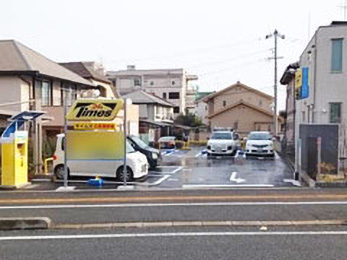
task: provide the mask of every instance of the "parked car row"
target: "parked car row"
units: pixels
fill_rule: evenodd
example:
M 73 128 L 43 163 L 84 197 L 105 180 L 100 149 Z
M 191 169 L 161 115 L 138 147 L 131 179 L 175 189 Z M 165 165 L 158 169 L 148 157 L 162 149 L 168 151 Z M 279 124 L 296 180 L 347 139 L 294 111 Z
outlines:
M 207 146 L 207 153 L 208 157 L 215 156 L 231 155 L 235 155 L 237 151 L 241 149 L 240 143 L 241 145 L 239 134 L 235 131 L 231 129 L 215 129 L 212 133 L 208 141 Z M 263 156 L 274 157 L 274 148 L 273 139 L 270 132 L 264 131 L 254 131 L 249 133 L 248 138 L 243 139 L 246 142 L 244 151 L 247 156 Z

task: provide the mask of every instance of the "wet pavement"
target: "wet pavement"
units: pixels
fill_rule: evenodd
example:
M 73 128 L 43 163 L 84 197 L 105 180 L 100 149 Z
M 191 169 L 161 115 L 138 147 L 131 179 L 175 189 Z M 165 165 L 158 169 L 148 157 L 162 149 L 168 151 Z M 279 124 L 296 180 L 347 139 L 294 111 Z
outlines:
M 232 188 L 260 188 L 283 187 L 292 187 L 300 185 L 293 180 L 293 173 L 281 157 L 276 154 L 275 158 L 247 158 L 239 151 L 235 156 L 207 158 L 207 154 L 204 151 L 204 147 L 196 147 L 188 151 L 182 150 L 176 150 L 162 151 L 162 155 L 163 159 L 162 164 L 155 169 L 150 170 L 148 176 L 144 179 L 127 183 L 128 188 L 137 190 L 158 189 L 187 189 Z M 74 178 L 68 182 L 70 186 L 74 186 L 80 190 L 115 189 L 122 189 L 123 183 L 111 179 L 105 179 L 104 186 L 98 187 L 87 185 L 88 178 L 79 179 Z M 34 181 L 32 185 L 27 187 L 27 190 L 54 190 L 63 185 L 63 181 L 59 181 L 52 183 L 39 179 Z
M 268 158 L 256 158 L 258 157 L 247 158 L 238 152 L 235 156 L 207 158 L 202 148 L 195 148 L 190 151 L 177 151 L 163 156 L 163 167 L 168 166 L 172 167 L 176 166 L 177 168 L 172 168 L 172 172 L 168 178 L 166 179 L 158 186 L 168 188 L 191 188 L 228 187 L 286 187 L 293 186 L 292 182 L 293 174 L 284 161 L 277 154 L 274 159 Z

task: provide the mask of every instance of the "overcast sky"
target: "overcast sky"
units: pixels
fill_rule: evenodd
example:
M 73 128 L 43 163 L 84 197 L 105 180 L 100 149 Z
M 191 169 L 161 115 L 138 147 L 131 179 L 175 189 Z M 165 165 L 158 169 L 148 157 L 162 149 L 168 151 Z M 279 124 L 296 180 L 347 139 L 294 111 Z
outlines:
M 98 0 L 0 0 L 0 38 L 17 40 L 57 62 L 76 61 L 102 61 L 108 70 L 126 69 L 126 65 L 135 65 L 139 69 L 185 68 L 189 73 L 198 75 L 199 79 L 196 83 L 201 91 L 219 90 L 239 81 L 272 95 L 273 91 L 273 60 L 268 60 L 272 55 L 273 39 L 265 40 L 265 36 L 277 29 L 287 38 L 279 41 L 279 56 L 284 57 L 279 62 L 279 79 L 288 64 L 296 61 L 319 25 L 328 25 L 333 20 L 344 20 L 342 5 L 345 0 L 331 0 L 327 1 L 301 0 L 247 0 L 242 1 L 222 0 Z M 285 102 L 285 88 L 280 86 L 279 104 L 283 110 Z

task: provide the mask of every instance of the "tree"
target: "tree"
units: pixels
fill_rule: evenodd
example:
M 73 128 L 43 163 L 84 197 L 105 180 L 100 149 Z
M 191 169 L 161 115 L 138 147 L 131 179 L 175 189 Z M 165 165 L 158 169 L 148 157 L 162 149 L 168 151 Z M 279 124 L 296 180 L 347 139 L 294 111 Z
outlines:
M 192 127 L 197 127 L 202 125 L 201 119 L 194 114 L 189 113 L 185 115 L 180 115 L 176 118 L 174 122 L 175 124 L 187 126 Z

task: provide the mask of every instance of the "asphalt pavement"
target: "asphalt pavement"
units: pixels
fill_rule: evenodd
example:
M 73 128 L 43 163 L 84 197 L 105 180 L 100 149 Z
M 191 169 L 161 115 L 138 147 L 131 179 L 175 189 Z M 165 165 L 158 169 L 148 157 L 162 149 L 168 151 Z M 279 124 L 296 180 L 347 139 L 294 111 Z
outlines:
M 137 190 L 180 189 L 202 189 L 225 188 L 262 188 L 285 187 L 292 187 L 301 186 L 298 182 L 293 180 L 293 172 L 280 156 L 276 155 L 274 159 L 268 158 L 246 158 L 240 151 L 234 156 L 207 158 L 207 154 L 204 151 L 204 147 L 194 147 L 190 150 L 178 150 L 162 151 L 162 164 L 155 168 L 150 170 L 147 177 L 127 183 L 128 188 Z M 104 185 L 96 187 L 87 184 L 89 178 L 75 178 L 69 179 L 69 186 L 73 186 L 75 190 L 80 190 L 121 189 L 124 184 L 113 179 L 105 179 Z M 47 179 L 35 178 L 32 185 L 27 186 L 24 190 L 33 191 L 57 190 L 63 185 L 63 181 L 57 181 L 52 183 Z
M 0 250 L 2 259 L 116 259 L 252 259 L 336 259 L 346 259 L 347 255 L 346 246 L 347 233 L 346 229 L 326 228 L 322 229 L 308 228 L 304 229 L 294 228 L 288 230 L 282 229 L 276 229 L 264 231 L 253 229 L 227 229 L 223 228 L 195 229 L 190 228 L 170 229 L 161 228 L 154 230 L 148 230 L 130 229 L 122 232 L 112 230 L 94 231 L 76 231 L 72 232 L 60 231 L 21 232 L 0 234 Z

